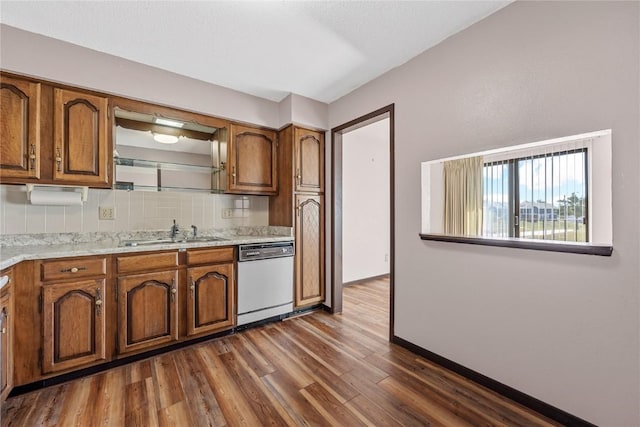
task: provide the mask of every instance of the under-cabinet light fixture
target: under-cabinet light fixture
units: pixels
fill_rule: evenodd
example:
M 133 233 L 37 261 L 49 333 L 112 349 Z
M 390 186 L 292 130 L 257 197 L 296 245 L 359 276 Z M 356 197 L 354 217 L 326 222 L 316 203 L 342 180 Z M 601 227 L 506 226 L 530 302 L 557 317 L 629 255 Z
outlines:
M 158 142 L 160 143 L 167 144 L 173 144 L 177 142 L 178 142 L 179 137 L 178 136 L 163 134 L 157 133 L 153 133 L 153 139 Z
M 177 121 L 162 118 L 156 117 L 154 117 L 154 122 L 159 125 L 170 126 L 170 127 L 181 128 L 184 126 L 184 123 Z

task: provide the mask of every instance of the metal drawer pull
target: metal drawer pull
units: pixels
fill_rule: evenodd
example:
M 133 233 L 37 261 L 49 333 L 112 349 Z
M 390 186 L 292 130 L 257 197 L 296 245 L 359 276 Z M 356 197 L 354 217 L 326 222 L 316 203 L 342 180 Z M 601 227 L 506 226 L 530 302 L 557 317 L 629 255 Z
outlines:
M 61 150 L 60 148 L 56 148 L 56 158 L 55 158 L 57 166 L 57 171 L 60 172 L 61 172 L 61 165 L 62 159 L 61 154 Z
M 190 277 L 191 284 L 190 287 L 191 295 L 192 299 L 194 297 L 195 287 L 195 282 L 193 278 L 194 277 Z
M 65 273 L 76 273 L 79 271 L 87 270 L 87 268 L 85 267 L 71 267 L 73 268 L 64 269 L 60 270 L 60 272 Z
M 30 169 L 34 169 L 35 168 L 36 152 L 36 148 L 35 144 L 31 144 L 31 149 L 29 157 L 30 161 Z
M 171 292 L 170 299 L 171 299 L 171 303 L 174 303 L 175 301 L 175 295 L 177 292 L 177 290 L 175 284 L 175 279 L 172 279 L 172 284 L 170 292 Z

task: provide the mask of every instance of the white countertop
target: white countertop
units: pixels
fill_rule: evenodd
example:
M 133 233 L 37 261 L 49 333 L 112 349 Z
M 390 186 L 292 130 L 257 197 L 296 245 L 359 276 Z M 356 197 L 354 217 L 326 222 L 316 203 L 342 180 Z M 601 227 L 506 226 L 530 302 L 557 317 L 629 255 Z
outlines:
M 273 242 L 287 242 L 295 240 L 290 236 L 280 236 L 270 235 L 268 236 L 234 236 L 222 241 L 202 242 L 187 242 L 167 243 L 137 246 L 120 246 L 118 240 L 109 240 L 87 243 L 67 243 L 31 246 L 21 245 L 0 247 L 0 270 L 10 267 L 22 261 L 52 258 L 59 258 L 94 255 L 141 252 L 195 248 L 233 246 L 243 244 L 251 244 Z

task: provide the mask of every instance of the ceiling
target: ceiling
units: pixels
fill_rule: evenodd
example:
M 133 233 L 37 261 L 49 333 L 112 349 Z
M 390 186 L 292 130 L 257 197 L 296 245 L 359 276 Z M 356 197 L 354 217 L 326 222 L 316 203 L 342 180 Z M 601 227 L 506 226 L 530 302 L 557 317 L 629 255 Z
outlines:
M 1 1 L 0 6 L 1 23 L 183 75 L 279 102 L 291 92 L 327 103 L 337 99 L 507 5 L 511 1 L 292 1 L 102 1 Z

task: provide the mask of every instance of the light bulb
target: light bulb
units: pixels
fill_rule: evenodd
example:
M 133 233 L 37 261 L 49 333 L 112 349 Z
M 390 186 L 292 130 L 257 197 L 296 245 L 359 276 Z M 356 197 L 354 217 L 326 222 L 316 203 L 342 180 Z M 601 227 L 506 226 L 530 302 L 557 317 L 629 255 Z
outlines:
M 154 133 L 153 136 L 154 140 L 160 143 L 167 144 L 173 144 L 177 142 L 179 138 L 178 136 L 162 134 L 158 133 Z

